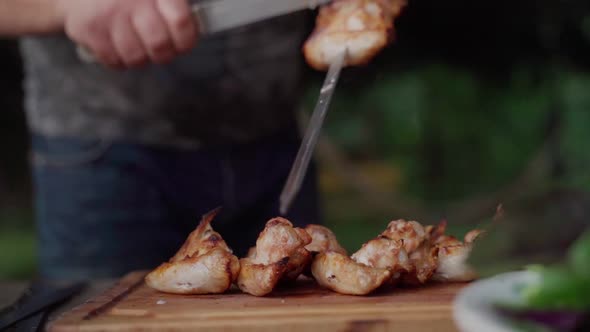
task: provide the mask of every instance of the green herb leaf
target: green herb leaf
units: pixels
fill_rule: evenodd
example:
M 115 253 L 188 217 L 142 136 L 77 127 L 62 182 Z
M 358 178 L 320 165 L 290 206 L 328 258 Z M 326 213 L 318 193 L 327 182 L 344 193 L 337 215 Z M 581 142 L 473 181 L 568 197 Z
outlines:
M 549 267 L 535 271 L 541 274 L 540 282 L 530 285 L 521 291 L 526 302 L 532 309 L 553 310 L 586 310 L 590 309 L 590 284 L 587 279 L 580 277 L 576 274 L 568 267 Z

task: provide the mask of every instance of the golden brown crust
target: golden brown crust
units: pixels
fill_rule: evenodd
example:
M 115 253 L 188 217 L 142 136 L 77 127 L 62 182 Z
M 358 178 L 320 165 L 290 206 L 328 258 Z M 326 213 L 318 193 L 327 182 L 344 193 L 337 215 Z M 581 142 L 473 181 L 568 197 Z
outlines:
M 250 249 L 247 257 L 241 260 L 241 269 L 238 279 L 238 286 L 243 292 L 258 296 L 263 296 L 270 293 L 280 281 L 291 281 L 296 280 L 311 259 L 311 253 L 304 248 L 311 242 L 311 237 L 305 230 L 293 227 L 292 223 L 283 218 L 275 218 L 268 221 L 264 229 L 260 234 L 256 243 L 256 247 Z
M 232 254 L 231 250 L 219 234 L 212 229 L 211 222 L 220 210 L 218 209 L 205 214 L 198 226 L 189 236 L 181 248 L 169 261 L 162 264 L 151 272 L 145 278 L 146 284 L 150 287 L 163 292 L 179 294 L 201 294 L 222 293 L 228 290 L 239 274 L 240 266 L 238 258 Z
M 354 261 L 348 256 L 338 253 L 328 251 L 317 255 L 312 264 L 312 273 L 317 283 L 321 286 L 342 294 L 355 295 L 367 295 L 380 287 L 391 278 L 391 272 L 387 269 L 374 268 Z
M 238 287 L 244 292 L 256 296 L 263 296 L 271 293 L 277 284 L 286 272 L 288 267 L 289 257 L 285 257 L 277 262 L 269 264 L 257 264 L 248 258 L 244 258 L 240 260 L 241 269 L 237 281 Z
M 329 251 L 337 252 L 342 254 L 347 255 L 347 251 L 338 243 L 336 236 L 329 228 L 319 225 L 311 224 L 306 226 L 305 230 L 311 237 L 311 241 L 306 247 L 307 250 L 315 253 L 319 253 Z
M 175 255 L 167 262 L 162 264 L 145 277 L 146 284 L 155 289 L 164 292 L 180 294 L 199 294 L 222 293 L 228 290 L 237 278 L 240 268 L 239 260 L 232 252 L 219 233 L 215 232 L 211 226 L 211 222 L 220 210 L 216 209 L 203 216 L 201 221 L 195 230 L 190 234 L 185 242 Z
M 401 275 L 408 272 L 412 267 L 402 240 L 393 240 L 384 236 L 380 236 L 363 244 L 361 248 L 350 257 L 345 254 L 328 250 L 317 255 L 312 264 L 312 275 L 320 285 L 340 293 L 356 295 L 365 295 L 386 284 L 393 285 Z
M 405 0 L 336 0 L 321 8 L 317 17 L 315 30 L 304 45 L 303 52 L 309 65 L 318 70 L 326 70 L 336 54 L 348 48 L 348 55 L 345 65 L 350 66 L 357 66 L 367 64 L 394 38 L 394 20 L 401 12 L 406 3 Z
M 404 272 L 410 270 L 410 261 L 401 241 L 393 240 L 381 236 L 363 244 L 361 248 L 350 257 L 357 262 L 371 267 L 380 268 L 384 268 L 390 270 L 393 274 L 399 272 Z
M 438 267 L 438 247 L 429 245 L 426 241 L 423 245 L 409 255 L 410 259 L 410 270 L 402 275 L 400 283 L 407 286 L 418 286 L 426 283 L 431 279 Z
M 219 233 L 215 232 L 211 226 L 212 221 L 220 211 L 220 207 L 209 212 L 202 217 L 201 221 L 195 230 L 191 232 L 182 246 L 174 256 L 170 260 L 170 262 L 176 262 L 192 256 L 198 256 L 214 248 L 221 248 L 229 252 L 232 252 Z
M 464 237 L 464 243 L 453 237 L 447 236 L 437 242 L 436 245 L 439 249 L 438 256 L 438 267 L 436 273 L 433 277 L 433 280 L 445 282 L 465 282 L 474 280 L 478 278 L 476 271 L 470 266 L 467 261 L 471 252 L 473 246 L 476 239 L 484 233 L 483 231 L 476 229 L 467 233 Z
M 283 277 L 283 281 L 288 282 L 292 282 L 297 280 L 298 278 L 311 264 L 313 257 L 312 253 L 304 248 L 300 248 L 291 256 L 284 276 Z
M 336 236 L 330 229 L 321 225 L 311 224 L 306 226 L 305 231 L 311 236 L 311 241 L 305 248 L 311 253 L 309 261 L 303 271 L 304 275 L 310 278 L 313 278 L 311 271 L 311 264 L 313 260 L 313 256 L 323 252 L 331 251 L 347 255 L 347 251 L 338 243 Z
M 398 219 L 400 220 L 391 221 L 388 225 L 385 231 L 383 231 L 381 235 L 392 240 L 402 241 L 405 250 L 409 254 L 418 249 L 428 237 L 426 229 L 419 223 L 415 221 L 407 221 L 403 219 Z

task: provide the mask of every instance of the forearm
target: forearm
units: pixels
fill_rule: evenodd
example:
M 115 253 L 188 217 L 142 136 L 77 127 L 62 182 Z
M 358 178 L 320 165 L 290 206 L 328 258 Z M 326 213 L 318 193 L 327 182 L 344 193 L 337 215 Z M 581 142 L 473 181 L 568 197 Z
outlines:
M 59 32 L 63 30 L 64 21 L 58 6 L 58 0 L 0 0 L 0 37 L 17 37 L 25 35 L 44 34 Z

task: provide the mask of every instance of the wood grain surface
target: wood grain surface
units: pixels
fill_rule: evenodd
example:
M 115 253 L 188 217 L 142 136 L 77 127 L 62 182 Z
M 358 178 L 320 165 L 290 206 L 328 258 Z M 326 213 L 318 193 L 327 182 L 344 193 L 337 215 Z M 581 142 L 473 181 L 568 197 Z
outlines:
M 55 332 L 86 331 L 262 331 L 316 331 L 320 332 L 341 331 L 391 331 L 418 332 L 435 331 L 440 332 L 457 331 L 452 319 L 451 309 L 454 296 L 465 284 L 432 285 L 420 288 L 386 290 L 371 296 L 361 297 L 340 295 L 317 287 L 312 280 L 300 279 L 297 285 L 279 289 L 269 296 L 260 298 L 241 293 L 237 290 L 232 290 L 226 294 L 193 296 L 165 294 L 149 289 L 142 280 L 146 272 L 135 272 L 128 275 L 106 292 L 67 312 L 50 324 L 49 330 Z

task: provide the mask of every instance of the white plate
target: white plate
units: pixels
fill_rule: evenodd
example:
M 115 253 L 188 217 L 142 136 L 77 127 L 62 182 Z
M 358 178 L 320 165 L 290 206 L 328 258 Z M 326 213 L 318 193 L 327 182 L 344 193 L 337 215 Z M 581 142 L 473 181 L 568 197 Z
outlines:
M 528 271 L 514 272 L 499 275 L 489 279 L 485 279 L 474 283 L 467 287 L 459 293 L 454 302 L 453 309 L 454 320 L 461 332 L 514 332 L 515 330 L 507 319 L 496 312 L 494 305 L 500 302 L 519 303 L 520 300 L 519 295 L 516 291 L 516 287 L 520 285 L 536 282 L 539 278 L 538 274 Z

